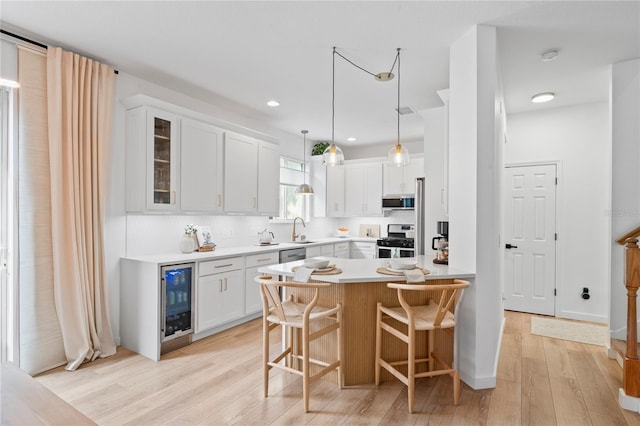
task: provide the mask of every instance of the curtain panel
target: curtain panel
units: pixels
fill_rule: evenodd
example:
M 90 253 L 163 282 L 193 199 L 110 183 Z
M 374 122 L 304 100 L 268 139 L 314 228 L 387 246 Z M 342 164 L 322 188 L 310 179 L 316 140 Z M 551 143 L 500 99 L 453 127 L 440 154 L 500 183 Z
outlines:
M 68 370 L 76 370 L 82 362 L 113 355 L 116 351 L 108 315 L 103 235 L 110 135 L 112 122 L 115 70 L 103 64 L 59 48 L 49 47 L 47 54 L 47 90 L 53 254 L 53 282 L 55 303 L 62 334 Z

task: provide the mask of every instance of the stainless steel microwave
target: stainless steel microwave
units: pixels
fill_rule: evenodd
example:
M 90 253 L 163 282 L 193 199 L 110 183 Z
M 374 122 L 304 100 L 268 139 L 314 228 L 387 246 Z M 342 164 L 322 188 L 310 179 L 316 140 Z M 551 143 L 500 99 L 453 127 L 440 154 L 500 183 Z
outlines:
M 396 196 L 391 195 L 382 197 L 382 206 L 383 210 L 403 210 L 414 209 L 415 204 L 415 200 L 414 195 L 402 195 Z

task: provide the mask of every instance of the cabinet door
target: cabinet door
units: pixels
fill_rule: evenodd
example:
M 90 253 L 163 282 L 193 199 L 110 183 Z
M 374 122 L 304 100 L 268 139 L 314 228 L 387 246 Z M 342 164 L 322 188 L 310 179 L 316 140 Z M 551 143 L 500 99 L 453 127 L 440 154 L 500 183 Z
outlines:
M 322 162 L 322 155 L 311 156 L 310 183 L 314 190 L 314 194 L 311 199 L 312 205 L 312 217 L 327 217 L 327 167 Z
M 147 108 L 147 181 L 148 185 L 147 198 L 147 208 L 154 210 L 177 210 L 179 205 L 178 181 L 179 145 L 178 132 L 179 120 L 175 115 L 151 108 Z
M 243 317 L 245 305 L 244 295 L 245 277 L 244 270 L 237 270 L 221 274 L 220 275 L 223 281 L 223 301 L 222 308 L 224 320 L 226 322 Z
M 266 143 L 261 141 L 259 145 L 258 154 L 258 190 L 257 194 L 258 198 L 258 213 L 267 215 L 277 216 L 279 207 L 279 186 L 280 182 L 279 169 L 280 159 L 279 148 L 277 145 Z
M 364 209 L 364 195 L 365 197 L 364 191 L 365 185 L 363 169 L 362 165 L 350 165 L 345 166 L 344 177 L 344 182 L 345 216 L 362 216 Z
M 394 195 L 413 194 L 415 191 L 415 178 L 424 176 L 424 160 L 421 158 L 411 160 L 409 165 L 402 167 L 388 166 L 390 165 L 385 164 L 383 174 L 384 178 L 383 187 L 383 191 L 384 195 Z
M 222 194 L 223 160 L 222 156 L 224 131 L 208 124 L 182 118 L 181 125 L 181 135 L 180 200 L 181 210 L 195 212 L 222 212 Z
M 222 274 L 216 274 L 199 277 L 197 291 L 196 332 L 206 330 L 222 323 L 224 320 L 222 309 L 223 285 Z
M 342 243 L 338 243 L 334 244 L 334 257 L 339 258 L 349 258 L 350 256 L 350 247 L 349 242 L 344 242 Z
M 257 211 L 257 184 L 258 174 L 257 170 L 258 162 L 258 141 L 254 139 L 228 132 L 225 136 L 224 147 L 224 212 L 230 212 L 251 213 Z
M 327 169 L 327 216 L 332 217 L 343 217 L 345 214 L 345 170 L 344 166 L 329 166 Z
M 363 195 L 363 215 L 382 215 L 382 168 L 381 164 L 371 164 L 363 166 L 363 180 L 364 184 Z
M 381 202 L 382 196 L 382 171 L 380 162 L 375 164 L 358 164 L 345 166 L 345 216 L 359 216 L 382 215 L 382 206 Z

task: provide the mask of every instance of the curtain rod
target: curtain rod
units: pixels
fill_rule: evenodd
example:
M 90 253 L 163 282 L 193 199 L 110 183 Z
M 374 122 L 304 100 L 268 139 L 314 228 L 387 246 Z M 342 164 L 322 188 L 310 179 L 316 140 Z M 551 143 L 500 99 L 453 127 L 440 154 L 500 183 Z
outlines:
M 7 35 L 25 42 L 35 45 L 44 49 L 48 49 L 48 46 L 42 43 L 38 42 L 17 34 L 7 31 L 3 29 L 0 29 L 0 33 Z M 119 74 L 119 71 L 116 69 L 114 69 L 114 74 Z

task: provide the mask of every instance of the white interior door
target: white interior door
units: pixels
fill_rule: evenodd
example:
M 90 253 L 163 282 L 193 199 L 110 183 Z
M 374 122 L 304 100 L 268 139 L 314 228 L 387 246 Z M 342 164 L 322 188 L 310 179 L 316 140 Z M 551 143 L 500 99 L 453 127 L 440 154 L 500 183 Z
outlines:
M 504 304 L 506 309 L 517 311 L 550 315 L 555 315 L 556 259 L 556 165 L 515 166 L 506 167 L 504 177 L 505 199 L 504 205 L 505 210 L 503 232 L 505 245 L 504 252 Z

